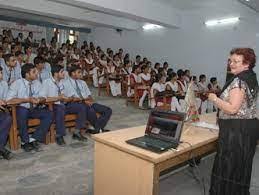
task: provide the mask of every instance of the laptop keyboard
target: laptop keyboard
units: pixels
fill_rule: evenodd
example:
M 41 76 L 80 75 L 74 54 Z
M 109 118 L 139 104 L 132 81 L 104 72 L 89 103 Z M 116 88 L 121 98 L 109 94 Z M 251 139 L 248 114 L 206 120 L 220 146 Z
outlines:
M 169 148 L 175 146 L 173 145 L 177 146 L 178 145 L 171 142 L 168 142 L 158 139 L 146 136 L 145 137 L 141 137 L 139 141 L 142 142 L 140 143 L 147 146 L 148 147 L 157 148 L 164 149 L 162 148 L 167 149 L 169 146 Z

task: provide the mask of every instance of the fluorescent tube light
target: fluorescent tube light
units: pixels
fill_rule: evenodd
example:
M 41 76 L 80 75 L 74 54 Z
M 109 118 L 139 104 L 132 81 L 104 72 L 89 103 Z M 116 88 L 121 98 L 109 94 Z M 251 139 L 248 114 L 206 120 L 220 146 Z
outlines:
M 205 22 L 205 25 L 208 26 L 214 26 L 218 25 L 233 24 L 239 22 L 240 18 L 239 20 L 239 17 L 236 17 L 232 18 L 228 18 L 217 20 L 210 20 Z
M 143 27 L 144 30 L 147 30 L 160 29 L 164 27 L 159 25 L 153 24 L 145 24 Z

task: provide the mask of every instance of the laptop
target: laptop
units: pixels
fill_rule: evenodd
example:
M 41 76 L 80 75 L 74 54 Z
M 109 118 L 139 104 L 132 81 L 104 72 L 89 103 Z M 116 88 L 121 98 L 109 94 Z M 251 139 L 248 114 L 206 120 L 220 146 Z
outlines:
M 144 136 L 132 139 L 126 141 L 126 143 L 145 149 L 152 151 L 152 152 L 161 153 L 170 149 L 175 149 L 178 147 L 180 140 L 183 125 L 186 115 L 185 113 L 170 111 L 152 110 L 150 113 L 146 129 L 145 134 Z

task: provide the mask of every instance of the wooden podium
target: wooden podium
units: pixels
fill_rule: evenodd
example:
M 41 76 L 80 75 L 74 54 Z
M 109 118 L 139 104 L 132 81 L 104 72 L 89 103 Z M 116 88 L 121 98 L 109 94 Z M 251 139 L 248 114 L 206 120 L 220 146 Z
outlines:
M 187 161 L 191 157 L 200 156 L 215 151 L 218 135 L 218 131 L 192 126 L 186 123 L 183 128 L 181 139 L 182 142 L 187 142 L 191 144 L 183 143 L 178 146 L 177 150 L 170 150 L 161 154 L 157 154 L 128 144 L 124 141 L 138 137 L 143 136 L 145 131 L 145 126 L 143 126 L 120 130 L 93 136 L 95 141 L 94 168 L 94 195 L 158 195 L 159 191 L 159 177 L 161 172 Z M 199 120 L 216 124 L 216 116 L 215 112 L 210 114 L 202 115 Z

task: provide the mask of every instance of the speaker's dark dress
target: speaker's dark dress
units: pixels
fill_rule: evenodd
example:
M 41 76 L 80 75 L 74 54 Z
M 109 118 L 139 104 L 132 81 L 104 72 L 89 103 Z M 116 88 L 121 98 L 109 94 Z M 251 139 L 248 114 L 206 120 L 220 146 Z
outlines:
M 238 78 L 235 78 L 229 86 L 224 91 L 220 97 L 225 101 L 229 100 L 230 91 L 235 88 L 239 88 L 240 87 L 245 90 L 246 96 L 238 113 L 233 115 L 225 113 L 222 111 L 219 112 L 219 140 L 215 159 L 211 177 L 210 195 L 249 195 L 250 182 L 252 169 L 253 159 L 255 152 L 259 130 L 258 121 L 256 118 L 256 98 L 253 98 L 246 83 Z

